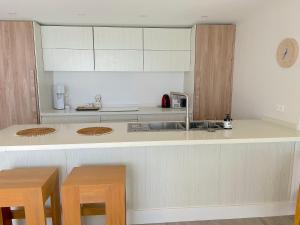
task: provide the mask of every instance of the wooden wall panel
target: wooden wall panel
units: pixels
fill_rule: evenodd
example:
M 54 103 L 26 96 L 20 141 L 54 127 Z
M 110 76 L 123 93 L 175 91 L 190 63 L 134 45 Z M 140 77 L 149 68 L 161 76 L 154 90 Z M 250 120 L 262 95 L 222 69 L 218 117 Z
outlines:
M 195 65 L 194 104 L 194 120 L 213 119 L 223 119 L 226 113 L 231 113 L 232 84 L 234 52 L 235 34 L 235 25 L 197 25 L 196 34 L 196 56 Z
M 33 26 L 32 22 L 0 21 L 0 102 L 0 129 L 7 127 L 13 124 L 38 123 L 37 97 L 36 88 L 36 71 L 35 60 L 34 41 Z

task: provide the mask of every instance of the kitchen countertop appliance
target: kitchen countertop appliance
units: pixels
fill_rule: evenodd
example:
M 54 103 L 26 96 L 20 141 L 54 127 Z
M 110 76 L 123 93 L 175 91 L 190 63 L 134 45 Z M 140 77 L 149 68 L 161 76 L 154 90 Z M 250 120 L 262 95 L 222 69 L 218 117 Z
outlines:
M 56 84 L 58 85 L 54 85 L 53 90 L 53 104 L 55 109 L 62 110 L 65 108 L 65 88 L 63 84 Z
M 170 93 L 171 99 L 171 108 L 186 108 L 186 96 L 180 95 L 176 92 L 172 92 Z
M 162 100 L 161 107 L 164 108 L 170 108 L 170 98 L 168 94 L 164 94 L 162 98 Z

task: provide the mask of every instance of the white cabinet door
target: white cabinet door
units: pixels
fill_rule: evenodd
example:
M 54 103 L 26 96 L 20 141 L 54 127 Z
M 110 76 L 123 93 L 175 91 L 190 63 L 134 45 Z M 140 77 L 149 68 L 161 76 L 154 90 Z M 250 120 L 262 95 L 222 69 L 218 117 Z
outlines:
M 60 49 L 43 49 L 44 69 L 46 71 L 94 71 L 94 61 L 93 50 L 82 50 Z
M 190 51 L 144 51 L 144 71 L 171 71 L 169 72 L 176 71 L 189 71 L 190 69 Z
M 147 50 L 190 50 L 190 43 L 191 29 L 187 28 L 144 28 L 144 49 Z
M 42 42 L 43 48 L 48 48 L 52 49 L 56 48 L 71 49 L 93 49 L 93 32 L 92 27 L 78 27 L 56 26 L 42 26 L 41 28 L 42 38 Z
M 94 27 L 94 45 L 95 49 L 104 49 L 109 50 L 111 49 L 122 50 L 120 49 L 127 50 L 133 49 L 138 50 L 142 50 L 143 48 L 143 32 L 142 28 L 127 28 L 107 27 Z
M 94 27 L 95 65 L 95 71 L 143 71 L 143 41 L 142 28 L 124 28 L 102 27 Z
M 75 116 L 77 115 L 72 116 L 66 115 L 68 116 L 42 116 L 41 119 L 41 123 L 43 124 L 47 124 L 64 123 L 99 123 L 100 121 L 100 116 L 94 115 L 96 116 Z
M 141 50 L 95 50 L 95 70 L 98 71 L 143 71 L 143 51 Z

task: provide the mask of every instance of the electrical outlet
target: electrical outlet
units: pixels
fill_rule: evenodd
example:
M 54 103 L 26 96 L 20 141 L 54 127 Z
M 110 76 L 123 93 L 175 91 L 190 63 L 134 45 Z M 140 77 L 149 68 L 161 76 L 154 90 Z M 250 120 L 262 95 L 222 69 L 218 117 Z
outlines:
M 285 106 L 280 104 L 277 104 L 276 107 L 276 111 L 281 113 L 285 112 Z

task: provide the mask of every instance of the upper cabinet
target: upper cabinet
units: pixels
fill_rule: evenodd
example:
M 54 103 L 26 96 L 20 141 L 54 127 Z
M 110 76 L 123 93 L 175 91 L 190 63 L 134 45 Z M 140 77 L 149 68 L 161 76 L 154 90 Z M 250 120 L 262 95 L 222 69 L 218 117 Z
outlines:
M 94 37 L 95 59 L 95 71 L 143 71 L 143 32 L 142 28 L 128 28 L 106 27 L 94 27 Z
M 127 28 L 107 27 L 94 27 L 94 45 L 95 49 L 110 50 L 143 50 L 143 32 L 142 28 Z
M 191 43 L 190 39 L 191 35 L 191 29 L 181 28 L 144 28 L 144 71 L 186 71 L 190 70 L 190 49 Z
M 94 71 L 93 32 L 93 27 L 78 27 L 56 26 L 43 26 L 41 31 L 42 33 L 42 41 L 43 51 L 44 67 L 46 71 Z
M 43 39 L 42 46 L 44 48 L 57 49 L 93 49 L 93 28 L 91 27 L 80 27 L 54 26 L 42 26 L 41 30 L 42 34 L 42 41 Z
M 156 71 L 169 72 L 186 71 L 190 70 L 190 51 L 145 51 L 144 54 L 144 71 Z
M 46 71 L 94 71 L 94 61 L 93 50 L 87 50 L 65 49 L 43 49 L 44 69 Z
M 137 71 L 143 71 L 143 51 L 141 50 L 95 50 L 95 71 Z
M 179 28 L 144 28 L 144 49 L 147 50 L 161 50 L 170 51 L 183 50 L 190 51 L 190 39 L 191 29 Z
M 190 37 L 191 29 L 185 28 L 130 28 L 108 27 L 82 27 L 60 26 L 42 26 L 42 33 L 44 65 L 45 70 L 50 71 L 154 71 L 166 71 L 170 72 L 190 70 Z

